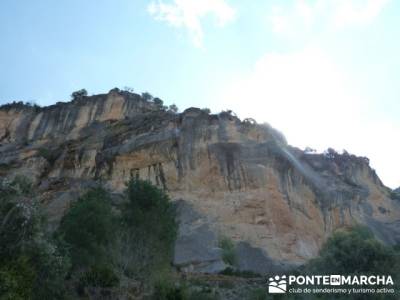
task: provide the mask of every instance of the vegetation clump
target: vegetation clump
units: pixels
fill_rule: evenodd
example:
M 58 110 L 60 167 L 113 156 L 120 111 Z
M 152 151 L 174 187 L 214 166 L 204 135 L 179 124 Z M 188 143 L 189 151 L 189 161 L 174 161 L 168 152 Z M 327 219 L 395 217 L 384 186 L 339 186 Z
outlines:
M 372 274 L 377 275 L 385 275 L 398 276 L 400 269 L 399 253 L 392 247 L 384 245 L 378 241 L 367 227 L 361 226 L 355 226 L 350 228 L 338 230 L 331 236 L 323 246 L 318 257 L 310 261 L 307 266 L 308 272 L 324 272 L 327 274 L 366 275 Z
M 59 157 L 61 153 L 61 149 L 52 149 L 44 147 L 40 147 L 38 150 L 38 155 L 42 157 L 47 160 L 50 164 L 51 165 L 53 165 Z
M 171 104 L 168 108 L 169 111 L 173 113 L 177 113 L 179 109 L 178 108 L 175 104 Z
M 125 193 L 127 201 L 122 212 L 122 224 L 124 229 L 121 235 L 128 234 L 124 239 L 128 238 L 132 240 L 129 257 L 122 257 L 125 263 L 126 271 L 130 273 L 133 272 L 142 276 L 149 275 L 157 270 L 157 272 L 169 268 L 173 252 L 174 242 L 176 238 L 177 230 L 177 225 L 175 215 L 176 213 L 167 194 L 161 189 L 151 184 L 150 182 L 137 179 L 132 179 L 127 185 Z
M 88 93 L 86 89 L 81 89 L 79 90 L 78 90 L 72 93 L 71 96 L 72 100 L 78 100 L 88 96 Z
M 167 274 L 171 272 L 171 259 L 177 228 L 173 206 L 165 192 L 146 181 L 132 180 L 127 183 L 124 204 L 114 205 L 110 193 L 101 188 L 95 188 L 90 190 L 72 204 L 63 218 L 57 231 L 52 235 L 47 232 L 45 219 L 40 212 L 40 205 L 36 200 L 32 184 L 24 177 L 18 176 L 11 182 L 0 181 L 0 299 L 65 299 L 69 297 L 76 298 L 89 295 L 92 290 L 119 291 L 121 284 L 134 280 L 139 280 L 150 285 L 155 282 L 156 275 L 160 273 Z
M 374 295 L 362 294 L 346 295 L 346 298 L 341 295 L 330 295 L 328 298 L 325 294 L 319 298 L 315 297 L 310 299 L 398 299 L 398 283 L 400 271 L 400 251 L 395 247 L 385 245 L 378 241 L 370 230 L 364 226 L 357 225 L 352 227 L 338 230 L 328 239 L 321 249 L 318 257 L 310 261 L 302 268 L 298 271 L 304 274 L 339 274 L 348 276 L 375 275 L 379 275 L 392 276 L 395 285 L 390 287 L 396 291 L 395 294 L 372 294 Z M 374 286 L 375 289 L 380 286 Z
M 169 272 L 171 268 L 172 251 L 176 235 L 177 225 L 175 221 L 175 212 L 166 193 L 149 182 L 135 179 L 128 182 L 124 196 L 125 202 L 119 205 L 113 205 L 110 195 L 106 190 L 99 188 L 91 190 L 75 202 L 64 217 L 57 232 L 57 237 L 67 245 L 72 263 L 71 273 L 72 281 L 81 294 L 86 294 L 86 289 L 95 288 L 109 288 L 118 287 L 124 280 L 133 279 L 145 282 L 153 282 L 154 276 L 160 272 Z
M 395 200 L 400 200 L 400 188 L 398 188 L 396 189 L 391 191 L 391 198 Z
M 2 181 L 0 183 L 0 299 L 63 299 L 65 295 L 64 280 L 69 268 L 69 258 L 63 255 L 63 250 L 54 241 L 46 231 L 45 221 L 41 212 L 35 196 L 32 192 L 32 185 L 26 177 L 18 176 L 12 182 Z
M 222 237 L 220 241 L 219 240 L 219 245 L 222 250 L 222 258 L 225 263 L 229 265 L 234 266 L 236 261 L 235 246 L 232 240 L 226 237 Z
M 59 228 L 57 234 L 68 246 L 73 266 L 77 268 L 84 266 L 91 267 L 97 265 L 102 265 L 109 261 L 108 249 L 112 244 L 114 240 L 114 233 L 116 226 L 116 218 L 112 211 L 111 201 L 107 192 L 103 189 L 98 188 L 89 191 L 82 197 L 77 200 L 71 207 L 62 220 Z

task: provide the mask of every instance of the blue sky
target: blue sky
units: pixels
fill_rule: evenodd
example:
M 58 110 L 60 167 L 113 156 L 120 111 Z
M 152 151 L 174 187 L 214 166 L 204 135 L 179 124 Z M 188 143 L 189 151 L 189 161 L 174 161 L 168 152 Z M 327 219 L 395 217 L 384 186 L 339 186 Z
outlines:
M 63 1 L 41 0 L 1 0 L 0 5 L 0 104 L 15 100 L 33 101 L 45 105 L 68 100 L 72 91 L 85 87 L 92 94 L 106 92 L 111 88 L 129 86 L 139 92 L 148 91 L 169 103 L 175 103 L 182 109 L 192 106 L 209 107 L 214 112 L 231 108 L 241 117 L 253 117 L 260 122 L 267 122 L 284 133 L 290 144 L 301 147 L 310 146 L 321 151 L 331 146 L 339 150 L 345 149 L 358 155 L 368 156 L 385 184 L 392 187 L 400 186 L 400 140 L 400 18 L 400 2 L 393 0 L 294 0 L 290 1 L 188 0 L 137 1 L 127 0 L 75 0 Z

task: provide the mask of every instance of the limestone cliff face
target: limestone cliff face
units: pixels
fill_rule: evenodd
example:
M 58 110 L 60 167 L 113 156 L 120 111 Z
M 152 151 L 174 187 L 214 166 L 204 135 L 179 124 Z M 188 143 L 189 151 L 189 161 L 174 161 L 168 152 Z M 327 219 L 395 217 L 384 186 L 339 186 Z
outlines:
M 89 97 L 80 100 L 37 109 L 21 105 L 10 105 L 0 108 L 0 176 L 12 177 L 18 174 L 27 175 L 39 186 L 51 220 L 57 222 L 74 197 L 96 182 L 100 182 L 115 192 L 121 191 L 129 177 L 148 179 L 168 191 L 178 208 L 180 223 L 179 236 L 176 244 L 175 264 L 185 270 L 212 272 L 225 268 L 217 242 L 224 236 L 236 242 L 238 268 L 261 272 L 277 270 L 301 263 L 315 256 L 323 242 L 335 228 L 357 222 L 367 225 L 386 243 L 400 243 L 400 202 L 389 189 L 384 186 L 369 165 L 367 159 L 345 154 L 309 154 L 288 145 L 282 135 L 271 127 L 241 120 L 227 113 L 210 115 L 197 108 L 190 108 L 179 114 L 166 111 L 134 94 L 114 90 L 108 94 Z

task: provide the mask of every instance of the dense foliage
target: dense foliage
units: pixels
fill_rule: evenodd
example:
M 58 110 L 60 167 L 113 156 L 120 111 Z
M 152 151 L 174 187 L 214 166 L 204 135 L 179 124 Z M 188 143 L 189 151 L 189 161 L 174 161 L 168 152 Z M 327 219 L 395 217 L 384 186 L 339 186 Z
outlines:
M 57 231 L 51 236 L 47 234 L 45 220 L 40 213 L 40 206 L 32 193 L 33 189 L 28 180 L 18 176 L 12 183 L 1 182 L 0 189 L 0 299 L 55 299 L 76 298 L 80 296 L 91 296 L 100 290 L 101 294 L 114 292 L 118 293 L 120 286 L 135 279 L 144 282 L 155 282 L 155 275 L 162 273 L 167 275 L 171 268 L 171 257 L 177 228 L 174 210 L 165 192 L 146 181 L 132 180 L 127 184 L 127 188 L 122 201 L 114 204 L 107 190 L 99 188 L 90 190 L 72 204 L 63 218 Z
M 337 230 L 326 242 L 323 246 L 318 257 L 312 260 L 300 270 L 301 274 L 322 274 L 361 275 L 391 275 L 396 286 L 389 286 L 398 291 L 398 287 L 397 283 L 399 279 L 400 269 L 400 253 L 395 247 L 387 246 L 378 241 L 367 227 L 361 226 L 354 226 L 354 227 Z M 341 294 L 331 295 L 322 294 L 307 298 L 303 295 L 292 299 L 391 299 L 398 299 L 398 293 L 394 294 L 364 294 L 342 295 Z
M 287 299 L 310 300 L 319 299 L 323 300 L 340 299 L 364 300 L 365 299 L 399 299 L 400 259 L 400 245 L 392 246 L 384 245 L 374 237 L 373 233 L 366 227 L 362 226 L 354 226 L 352 227 L 339 229 L 328 239 L 321 249 L 318 257 L 309 261 L 308 263 L 290 272 L 294 275 L 344 275 L 348 276 L 367 275 L 391 275 L 395 286 L 386 286 L 386 288 L 393 288 L 396 293 L 378 294 L 354 294 L 350 295 L 336 294 L 289 294 L 275 295 L 267 293 L 267 287 L 251 289 L 246 299 L 252 300 Z M 232 269 L 228 268 L 222 274 L 230 276 L 243 276 Z M 375 288 L 380 288 L 380 286 L 372 286 Z M 248 274 L 252 277 L 256 274 Z
M 68 257 L 63 256 L 62 251 L 47 234 L 44 221 L 28 180 L 18 176 L 12 183 L 0 181 L 0 295 L 0 299 L 63 299 L 65 295 L 64 281 L 69 265 Z
M 110 199 L 107 192 L 102 189 L 93 189 L 87 193 L 72 205 L 68 212 L 62 220 L 57 234 L 68 244 L 72 261 L 74 267 L 85 266 L 90 266 L 102 264 L 109 260 L 107 251 L 109 246 L 113 243 L 114 237 L 114 232 L 116 228 L 116 219 L 113 213 Z
M 308 268 L 310 272 L 324 272 L 328 274 L 366 275 L 371 274 L 378 274 L 396 276 L 399 274 L 400 268 L 399 253 L 396 252 L 394 248 L 384 245 L 375 239 L 371 231 L 365 227 L 358 226 L 345 230 L 339 230 L 330 237 L 320 251 L 320 256 L 309 263 Z
M 126 274 L 135 274 L 135 276 L 143 277 L 170 267 L 171 258 L 173 253 L 173 247 L 176 236 L 177 226 L 175 219 L 175 212 L 168 196 L 164 191 L 156 187 L 147 181 L 137 180 L 131 180 L 127 185 L 125 195 L 128 200 L 122 211 L 123 229 L 121 233 L 122 241 L 129 241 L 129 243 L 125 242 L 120 252 L 121 264 Z M 128 251 L 129 255 L 125 255 Z
M 76 202 L 72 206 L 61 222 L 57 235 L 59 239 L 68 245 L 72 263 L 72 280 L 78 288 L 79 292 L 85 294 L 89 287 L 106 288 L 116 287 L 120 284 L 131 279 L 142 280 L 150 280 L 155 273 L 170 268 L 171 256 L 176 233 L 175 213 L 165 192 L 148 182 L 136 179 L 128 182 L 123 202 L 113 205 L 109 193 L 102 189 L 95 189 L 88 192 Z

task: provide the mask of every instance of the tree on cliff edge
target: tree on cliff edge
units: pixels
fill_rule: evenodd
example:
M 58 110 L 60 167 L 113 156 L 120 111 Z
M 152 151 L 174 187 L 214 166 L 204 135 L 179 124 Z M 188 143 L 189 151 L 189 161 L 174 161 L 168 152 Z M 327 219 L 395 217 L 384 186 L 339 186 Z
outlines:
M 88 93 L 86 89 L 83 89 L 76 91 L 71 94 L 72 101 L 73 100 L 77 100 L 87 96 L 88 94 Z

